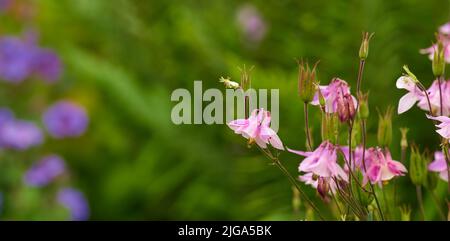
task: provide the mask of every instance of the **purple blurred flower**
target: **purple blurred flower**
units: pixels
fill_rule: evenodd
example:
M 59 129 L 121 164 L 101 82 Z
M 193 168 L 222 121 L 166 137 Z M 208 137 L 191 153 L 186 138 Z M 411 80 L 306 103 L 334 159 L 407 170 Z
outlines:
M 41 48 L 36 45 L 35 35 L 33 33 L 31 37 L 26 35 L 22 38 L 8 36 L 0 38 L 0 79 L 13 83 L 19 83 L 28 78 L 34 75 L 39 77 L 46 81 L 51 82 L 58 80 L 62 72 L 62 64 L 58 56 L 51 50 Z
M 49 82 L 53 82 L 58 80 L 62 72 L 62 64 L 59 58 L 53 51 L 46 49 L 41 49 L 37 51 L 34 60 L 34 70 L 37 75 L 43 79 Z
M 6 148 L 14 149 L 19 150 L 24 150 L 33 146 L 41 144 L 43 140 L 43 136 L 42 132 L 34 123 L 26 121 L 20 120 L 14 120 L 10 121 L 7 121 L 0 126 L 0 146 Z
M 246 38 L 252 42 L 260 42 L 265 36 L 267 31 L 267 27 L 260 13 L 254 6 L 250 5 L 243 5 L 238 11 L 237 15 L 237 19 L 238 23 Z
M 58 194 L 58 202 L 60 203 L 70 211 L 71 215 L 71 219 L 75 221 L 81 221 L 86 220 L 89 218 L 90 212 L 88 204 L 86 199 L 82 192 L 79 191 L 73 188 L 65 188 L 61 190 L 60 190 Z
M 21 82 L 28 77 L 32 73 L 33 69 L 33 61 L 35 50 L 35 46 L 32 44 L 19 38 L 13 37 L 2 37 L 0 40 L 0 78 L 8 82 L 17 83 Z
M 8 10 L 11 5 L 12 1 L 13 0 L 0 0 L 0 13 L 5 11 Z
M 60 156 L 56 155 L 50 155 L 43 158 L 36 163 L 25 173 L 24 178 L 25 181 L 28 185 L 33 186 L 41 187 L 46 185 L 53 181 L 57 177 L 64 173 L 65 169 L 65 164 L 63 160 Z
M 60 101 L 48 108 L 48 110 L 44 113 L 43 118 L 44 123 L 49 133 L 55 138 L 74 137 L 82 135 L 85 131 L 87 127 L 88 123 L 88 117 L 83 107 L 69 101 Z
M 6 108 L 2 107 L 4 108 L 0 108 L 0 126 L 7 122 L 15 120 L 14 119 L 14 115 L 10 109 Z

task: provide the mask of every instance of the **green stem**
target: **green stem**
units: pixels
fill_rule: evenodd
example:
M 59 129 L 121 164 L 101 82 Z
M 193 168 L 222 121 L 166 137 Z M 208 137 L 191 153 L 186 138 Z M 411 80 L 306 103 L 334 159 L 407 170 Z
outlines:
M 322 221 L 326 219 L 321 215 L 320 211 L 309 198 L 303 190 L 298 184 L 296 180 L 283 165 L 279 159 L 278 157 L 273 156 L 271 152 L 265 150 L 258 146 L 258 147 L 269 159 L 273 161 L 273 162 L 283 173 L 288 179 L 291 183 L 299 192 L 301 196 L 313 209 L 317 214 Z
M 308 107 L 308 103 L 306 101 L 304 104 L 304 109 L 305 127 L 306 136 L 308 147 L 308 151 L 312 151 L 312 146 L 311 135 L 309 127 Z
M 365 174 L 367 171 L 365 160 L 366 139 L 366 124 L 364 118 L 361 123 L 362 131 L 362 146 L 363 150 L 362 155 L 362 161 Z M 383 221 L 385 220 L 384 217 L 378 198 L 375 192 L 374 187 L 370 180 L 368 180 L 369 185 L 371 189 L 372 194 L 373 194 L 377 207 L 381 220 Z
M 416 185 L 416 191 L 417 199 L 419 206 L 422 218 L 422 221 L 425 221 L 425 214 L 423 201 L 422 194 L 422 190 L 420 185 Z

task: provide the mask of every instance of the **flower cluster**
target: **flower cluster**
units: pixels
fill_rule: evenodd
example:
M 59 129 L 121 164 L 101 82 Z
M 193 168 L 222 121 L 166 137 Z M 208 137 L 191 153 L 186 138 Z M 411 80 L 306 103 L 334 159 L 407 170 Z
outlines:
M 7 107 L 0 108 L 0 149 L 12 156 L 44 144 L 47 134 L 56 140 L 71 137 L 78 137 L 84 134 L 88 126 L 89 120 L 86 109 L 74 101 L 60 100 L 51 105 L 45 110 L 40 110 L 43 112 L 41 122 L 21 119 L 17 118 L 11 109 Z M 37 79 L 49 83 L 54 83 L 62 77 L 63 65 L 59 56 L 53 50 L 39 46 L 35 32 L 28 32 L 21 37 L 11 36 L 0 36 L 0 80 L 7 83 L 18 84 L 30 79 Z M 43 188 L 54 184 L 58 188 L 54 198 L 69 211 L 72 220 L 85 220 L 89 218 L 89 205 L 83 193 L 67 185 L 70 177 L 70 170 L 63 157 L 57 154 L 46 154 L 32 164 L 22 175 L 23 183 L 32 188 Z M 11 8 L 12 1 L 0 0 L 0 12 Z M 9 194 L 1 192 L 3 201 L 3 197 Z M 42 193 L 46 193 L 46 189 L 42 189 Z
M 62 72 L 62 65 L 60 59 L 52 50 L 39 47 L 37 44 L 34 36 L 26 36 L 21 38 L 9 36 L 0 37 L 0 79 L 13 83 L 19 83 L 31 77 L 36 77 L 48 82 L 54 82 L 58 80 Z
M 411 159 L 408 170 L 404 163 L 408 144 L 406 128 L 401 128 L 402 138 L 400 145 L 402 154 L 399 161 L 393 159 L 389 146 L 392 142 L 392 108 L 388 107 L 385 115 L 380 114 L 376 138 L 378 142 L 376 146 L 368 147 L 366 141 L 366 124 L 369 114 L 368 95 L 360 90 L 365 61 L 368 56 L 369 42 L 373 34 L 364 33 L 359 55 L 360 61 L 356 91 L 358 99 L 352 95 L 350 85 L 344 80 L 334 77 L 328 85 L 319 85 L 316 68 L 317 62 L 312 70 L 303 61 L 299 62 L 298 92 L 305 111 L 305 130 L 307 152 L 283 147 L 282 142 L 274 130 L 270 128 L 270 113 L 261 108 L 253 110 L 248 118 L 233 120 L 227 124 L 233 131 L 247 139 L 249 146 L 255 142 L 260 149 L 290 180 L 312 209 L 322 218 L 319 210 L 303 191 L 296 181 L 302 182 L 315 188 L 322 200 L 327 201 L 334 198 L 338 210 L 341 203 L 351 210 L 356 220 L 373 218 L 377 209 L 377 219 L 385 220 L 384 212 L 388 209 L 383 208 L 377 197 L 377 193 L 384 192 L 383 187 L 396 177 L 404 176 L 408 173 L 412 182 L 416 187 L 417 194 L 421 203 L 421 187 L 427 187 L 432 191 L 435 186 L 432 176 L 428 171 L 439 173 L 441 179 L 448 182 L 449 172 L 448 142 L 450 135 L 450 82 L 443 79 L 445 64 L 441 66 L 444 57 L 450 63 L 450 57 L 447 53 L 450 40 L 450 22 L 440 28 L 440 37 L 437 46 L 427 50 L 433 61 L 433 72 L 436 79 L 427 90 L 413 73 L 405 66 L 406 75 L 399 77 L 395 87 L 409 91 L 399 100 L 398 113 L 404 113 L 415 105 L 428 112 L 427 118 L 433 120 L 437 128 L 436 132 L 441 136 L 443 152 L 435 152 L 434 161 L 430 163 L 426 154 L 422 154 L 416 146 L 411 146 Z M 314 148 L 309 128 L 308 105 L 318 106 L 321 114 L 322 139 L 320 145 Z M 280 159 L 280 152 L 285 150 L 303 157 L 298 167 L 299 175 L 298 179 L 293 178 Z M 346 128 L 347 143 L 342 146 L 340 134 Z M 384 205 L 389 205 L 385 199 Z

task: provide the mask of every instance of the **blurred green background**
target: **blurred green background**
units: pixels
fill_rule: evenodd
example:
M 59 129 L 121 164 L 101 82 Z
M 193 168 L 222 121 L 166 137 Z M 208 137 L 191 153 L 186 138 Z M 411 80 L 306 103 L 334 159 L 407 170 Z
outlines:
M 1 16 L 0 34 L 20 34 L 27 25 L 39 30 L 41 45 L 54 49 L 62 58 L 65 69 L 61 80 L 52 87 L 40 84 L 24 84 L 15 87 L 2 82 L 1 100 L 22 116 L 34 118 L 32 103 L 68 96 L 77 100 L 87 108 L 90 119 L 89 129 L 82 138 L 60 141 L 48 140 L 43 148 L 63 155 L 71 169 L 74 185 L 85 193 L 91 207 L 91 219 L 186 220 L 294 220 L 300 217 L 292 212 L 292 189 L 284 176 L 253 148 L 249 150 L 244 139 L 236 135 L 225 125 L 173 125 L 170 119 L 170 110 L 176 103 L 170 101 L 171 92 L 177 88 L 193 89 L 193 80 L 203 80 L 203 88 L 223 88 L 218 82 L 219 76 L 230 76 L 234 81 L 239 79 L 239 66 L 256 66 L 252 72 L 253 88 L 280 88 L 280 126 L 278 134 L 287 146 L 304 150 L 303 109 L 296 90 L 297 68 L 294 58 L 305 58 L 313 62 L 320 59 L 319 76 L 324 85 L 334 77 L 340 77 L 355 86 L 358 66 L 358 53 L 362 31 L 374 32 L 362 87 L 370 92 L 369 145 L 376 145 L 377 109 L 383 111 L 390 105 L 397 107 L 398 100 L 406 92 L 395 89 L 395 82 L 402 72 L 402 65 L 407 64 L 428 87 L 432 80 L 431 63 L 426 56 L 419 54 L 419 49 L 430 46 L 438 27 L 448 21 L 450 5 L 447 1 L 400 0 L 396 1 L 359 0 L 341 1 L 195 1 L 107 0 L 41 0 L 28 2 L 34 6 L 33 20 L 19 20 L 13 16 Z M 410 141 L 432 151 L 438 149 L 438 141 L 431 123 L 425 119 L 421 110 L 415 108 L 401 116 L 394 114 L 393 158 L 398 160 L 400 155 L 400 127 L 410 127 Z M 267 28 L 264 37 L 256 41 L 248 38 L 237 18 L 240 8 L 251 5 L 257 10 Z M 415 190 L 406 177 L 399 177 L 401 199 L 416 209 Z M 281 157 L 295 176 L 300 158 L 284 152 Z M 312 109 L 314 143 L 320 142 L 319 109 Z M 4 210 L 8 218 L 50 219 L 45 214 L 22 216 Z M 428 218 L 437 218 L 434 204 L 427 195 L 426 208 Z M 444 196 L 445 183 L 439 181 L 439 189 Z M 307 187 L 311 197 L 315 197 L 314 189 Z M 28 152 L 26 159 L 36 155 Z

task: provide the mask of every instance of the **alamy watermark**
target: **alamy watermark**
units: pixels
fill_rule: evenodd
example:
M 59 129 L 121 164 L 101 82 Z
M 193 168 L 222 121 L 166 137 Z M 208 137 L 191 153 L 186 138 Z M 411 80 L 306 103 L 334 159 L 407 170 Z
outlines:
M 268 107 L 269 97 L 267 89 L 249 89 L 245 91 L 241 89 L 222 89 L 210 88 L 203 91 L 202 81 L 194 81 L 193 96 L 188 89 L 179 88 L 173 91 L 171 97 L 171 102 L 179 102 L 172 108 L 171 115 L 171 119 L 173 123 L 177 125 L 184 124 L 224 124 L 236 119 L 241 119 L 245 118 L 245 97 L 247 96 L 249 101 L 248 104 L 249 108 L 247 109 L 248 115 L 254 110 L 258 108 L 263 108 L 271 112 L 271 128 L 277 132 L 279 125 L 279 89 L 270 89 L 270 110 Z

